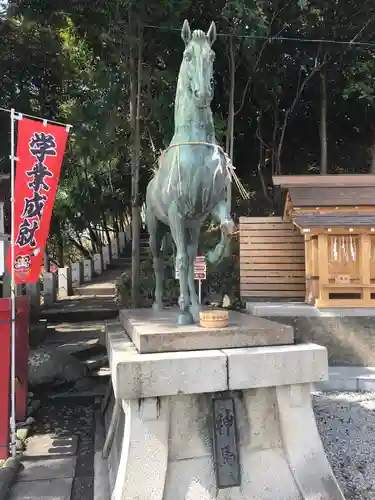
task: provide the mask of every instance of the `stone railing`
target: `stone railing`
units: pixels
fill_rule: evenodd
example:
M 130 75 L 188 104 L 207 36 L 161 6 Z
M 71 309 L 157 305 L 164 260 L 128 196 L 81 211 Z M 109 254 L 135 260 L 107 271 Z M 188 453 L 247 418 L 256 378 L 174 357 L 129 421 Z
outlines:
M 93 255 L 91 259 L 83 259 L 82 261 L 73 263 L 68 266 L 59 269 L 55 272 L 43 272 L 43 284 L 40 282 L 26 285 L 26 292 L 30 297 L 31 305 L 34 310 L 39 310 L 42 302 L 45 306 L 49 306 L 58 300 L 74 295 L 74 290 L 82 284 L 89 282 L 95 277 L 101 275 L 103 271 L 107 269 L 110 264 L 118 259 L 121 252 L 125 249 L 127 238 L 124 232 L 120 232 L 110 243 L 111 248 L 107 245 L 102 247 L 102 251 Z

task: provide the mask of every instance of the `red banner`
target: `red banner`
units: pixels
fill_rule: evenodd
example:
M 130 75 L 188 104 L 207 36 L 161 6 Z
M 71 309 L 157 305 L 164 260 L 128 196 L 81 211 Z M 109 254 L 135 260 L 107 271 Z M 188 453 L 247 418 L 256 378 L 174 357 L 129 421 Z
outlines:
M 15 233 L 15 257 L 14 264 L 16 284 L 38 282 L 43 261 L 45 247 L 48 236 L 50 224 L 68 133 L 65 127 L 48 124 L 44 126 L 43 122 L 22 118 L 18 123 L 18 133 L 14 211 Z M 11 248 L 7 256 L 7 267 L 11 274 Z

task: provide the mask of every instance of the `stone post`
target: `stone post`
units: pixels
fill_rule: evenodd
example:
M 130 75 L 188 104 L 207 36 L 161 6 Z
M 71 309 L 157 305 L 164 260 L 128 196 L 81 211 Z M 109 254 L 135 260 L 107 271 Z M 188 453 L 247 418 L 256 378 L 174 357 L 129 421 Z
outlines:
M 125 233 L 123 232 L 119 232 L 118 236 L 119 246 L 119 252 L 121 253 L 125 248 Z
M 40 308 L 41 304 L 40 305 L 41 297 L 41 285 L 39 280 L 38 282 L 34 283 L 27 283 L 26 286 L 26 294 L 29 296 L 31 309 L 37 314 L 40 312 Z
M 114 260 L 118 260 L 119 254 L 118 247 L 118 243 L 116 238 L 111 241 L 112 259 Z
M 83 279 L 83 267 L 82 262 L 71 263 L 71 267 L 72 287 L 75 288 L 77 287 L 82 283 Z
M 57 277 L 55 273 L 47 272 L 45 272 L 44 275 L 43 289 L 44 305 L 50 305 L 57 301 Z
M 65 298 L 73 294 L 72 287 L 72 282 L 71 271 L 70 267 L 64 267 L 58 269 L 58 294 L 60 298 Z
M 102 257 L 100 253 L 97 253 L 93 255 L 93 264 L 94 272 L 98 275 L 100 275 L 102 272 Z
M 126 227 L 125 236 L 126 234 L 126 241 L 131 241 L 132 235 L 131 223 L 130 225 L 129 223 Z
M 90 259 L 85 259 L 83 262 L 83 280 L 84 282 L 88 282 L 92 280 L 92 260 Z
M 110 264 L 110 259 L 109 248 L 108 246 L 104 246 L 102 247 L 103 261 L 103 268 L 106 269 L 107 269 L 109 264 Z

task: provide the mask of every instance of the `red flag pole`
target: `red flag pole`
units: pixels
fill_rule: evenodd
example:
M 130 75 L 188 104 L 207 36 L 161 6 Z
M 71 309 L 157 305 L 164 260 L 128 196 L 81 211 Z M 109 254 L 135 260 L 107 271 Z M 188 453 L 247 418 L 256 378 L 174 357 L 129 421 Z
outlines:
M 16 368 L 15 364 L 16 360 L 16 355 L 15 351 L 16 347 L 16 301 L 15 278 L 14 260 L 15 256 L 15 224 L 14 215 L 15 193 L 15 163 L 17 159 L 15 155 L 15 111 L 12 107 L 11 112 L 11 154 L 10 158 L 11 164 L 11 242 L 10 240 L 11 248 L 11 385 L 10 389 L 11 395 L 11 416 L 10 420 L 11 436 L 11 456 L 16 458 Z

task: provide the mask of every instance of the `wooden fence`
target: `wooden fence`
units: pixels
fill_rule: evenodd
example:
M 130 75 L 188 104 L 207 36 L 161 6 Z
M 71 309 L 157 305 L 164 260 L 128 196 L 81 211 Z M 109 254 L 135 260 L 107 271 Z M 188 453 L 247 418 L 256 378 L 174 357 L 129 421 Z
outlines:
M 246 300 L 273 301 L 304 301 L 306 292 L 305 281 L 305 253 L 304 238 L 291 222 L 283 221 L 281 217 L 266 217 L 262 218 L 240 217 L 240 281 L 241 297 Z

